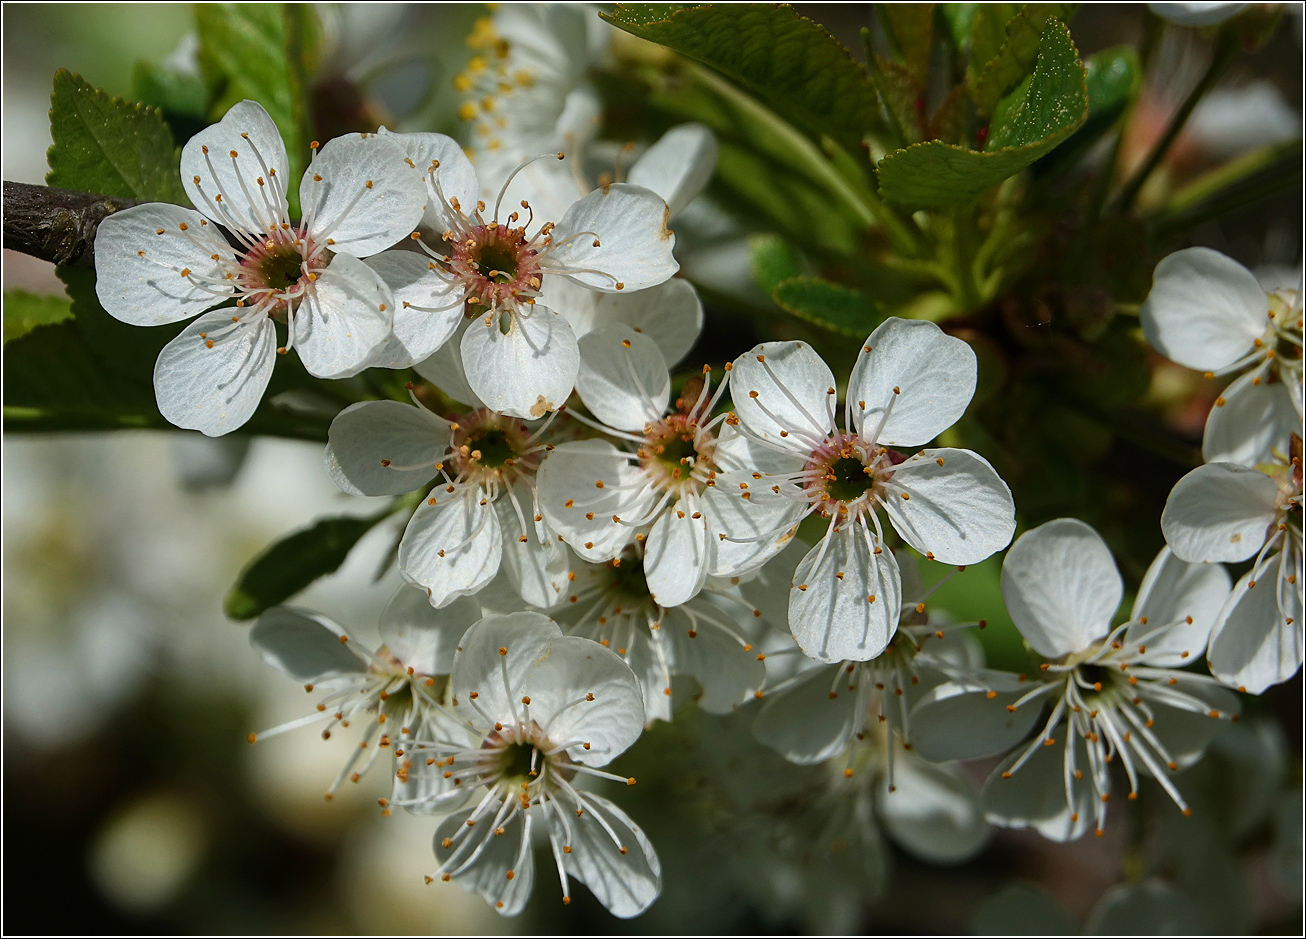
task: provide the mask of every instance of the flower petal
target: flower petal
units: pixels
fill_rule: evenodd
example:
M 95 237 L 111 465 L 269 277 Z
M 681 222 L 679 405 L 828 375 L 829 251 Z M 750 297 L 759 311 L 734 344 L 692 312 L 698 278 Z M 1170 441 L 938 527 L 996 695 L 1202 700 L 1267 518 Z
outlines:
M 487 315 L 471 320 L 461 340 L 462 361 L 468 383 L 473 392 L 493 410 L 528 419 L 538 418 L 565 403 L 575 383 L 580 361 L 578 345 L 570 327 L 562 316 L 540 304 L 503 315 L 508 324 L 506 333 L 495 316 Z
M 1022 751 L 1018 750 L 1002 761 L 989 777 L 982 791 L 981 799 L 989 823 L 1013 829 L 1033 828 L 1050 841 L 1065 842 L 1075 840 L 1084 834 L 1095 819 L 1094 795 L 1085 771 L 1085 780 L 1075 781 L 1065 770 L 1066 745 L 1076 747 L 1076 767 L 1089 767 L 1085 745 L 1074 734 L 1066 744 L 1054 746 L 1039 746 L 1025 764 L 1008 779 L 1002 776 L 1018 759 Z
M 500 566 L 502 547 L 502 536 L 496 511 L 478 487 L 464 487 L 451 494 L 438 485 L 418 507 L 406 529 L 399 547 L 398 564 L 401 575 L 408 581 L 426 588 L 432 606 L 444 607 L 456 596 L 474 593 L 493 579 Z
M 1131 614 L 1131 622 L 1123 640 L 1127 646 L 1146 646 L 1148 666 L 1179 667 L 1197 660 L 1207 645 L 1215 619 L 1230 593 L 1231 582 L 1228 573 L 1219 565 L 1187 563 L 1174 556 L 1169 548 L 1163 548 L 1146 572 Z
M 357 495 L 395 495 L 413 491 L 437 476 L 436 464 L 448 453 L 453 435 L 448 422 L 425 409 L 392 401 L 365 401 L 348 406 L 334 418 L 328 432 L 328 442 L 324 458 L 327 472 L 343 491 Z
M 420 224 L 433 231 L 442 233 L 454 227 L 455 220 L 444 205 L 456 199 L 464 212 L 470 212 L 476 205 L 480 188 L 476 172 L 459 143 L 446 135 L 435 133 L 394 133 L 382 127 L 377 131 L 379 136 L 398 145 L 406 156 L 412 160 L 423 180 L 426 191 L 426 209 Z
M 1207 463 L 1228 462 L 1252 465 L 1270 460 L 1274 449 L 1285 450 L 1289 435 L 1301 428 L 1302 420 L 1299 406 L 1301 390 L 1300 379 L 1268 381 L 1272 374 L 1266 369 L 1258 368 L 1239 377 L 1226 389 L 1208 414 L 1202 444 L 1203 458 Z M 1295 387 L 1299 403 L 1294 405 L 1293 391 Z
M 674 607 L 686 602 L 700 591 L 707 575 L 709 564 L 706 521 L 701 510 L 701 502 L 690 494 L 673 503 L 659 515 L 648 536 L 644 559 L 644 569 L 649 591 L 657 603 L 664 607 Z
M 1213 738 L 1231 728 L 1230 718 L 1240 714 L 1240 703 L 1237 695 L 1202 675 L 1180 676 L 1174 685 L 1140 681 L 1135 687 L 1152 711 L 1151 732 L 1166 750 L 1166 755 L 1182 768 L 1192 765 L 1200 759 Z M 1177 692 L 1190 699 L 1190 703 L 1202 708 L 1199 712 L 1171 705 Z M 1140 771 L 1149 772 L 1144 763 Z M 1218 717 L 1211 717 L 1211 712 L 1217 713 Z
M 225 280 L 222 265 L 211 256 L 217 254 L 229 264 L 235 263 L 236 254 L 198 212 L 172 205 L 152 203 L 117 211 L 100 223 L 95 238 L 96 295 L 106 312 L 122 322 L 140 326 L 155 326 L 183 320 L 219 303 L 234 290 Z
M 267 316 L 260 315 L 235 327 L 230 310 L 224 309 L 202 315 L 189 325 L 161 351 L 155 365 L 153 379 L 157 402 L 162 415 L 176 426 L 200 431 L 209 436 L 220 436 L 238 428 L 247 422 L 259 405 L 275 364 L 277 339 L 274 325 Z
M 366 368 L 388 343 L 392 332 L 394 300 L 389 289 L 378 274 L 362 262 L 347 255 L 337 255 L 307 291 L 294 315 L 294 345 L 307 371 L 318 378 L 342 378 L 354 375 Z
M 1093 909 L 1084 931 L 1088 935 L 1200 935 L 1208 932 L 1209 926 L 1190 896 L 1158 880 L 1148 880 L 1136 883 L 1119 884 L 1109 889 Z M 1158 14 L 1186 25 L 1196 25 L 1192 19 L 1185 19 L 1156 10 Z M 1198 4 L 1154 3 L 1149 7 L 1192 7 Z M 1241 7 L 1247 4 L 1210 3 L 1201 5 L 1215 7 Z M 1209 20 L 1210 15 L 1220 15 L 1218 10 L 1202 18 Z
M 1207 247 L 1192 247 L 1170 254 L 1156 266 L 1152 289 L 1139 312 L 1144 332 L 1151 345 L 1170 360 L 1197 370 L 1217 370 L 1229 365 L 1251 349 L 1253 341 L 1266 331 L 1269 306 L 1267 295 L 1251 272 L 1232 259 Z
M 784 687 L 767 694 L 752 727 L 754 737 L 789 761 L 801 765 L 820 763 L 839 754 L 850 742 L 858 718 L 867 709 L 871 682 L 863 681 L 852 691 L 840 677 L 845 666 L 839 663 L 806 669 Z
M 1041 655 L 1052 659 L 1084 648 L 1109 633 L 1111 619 L 1121 601 L 1123 586 L 1109 548 L 1093 528 L 1077 519 L 1057 519 L 1024 533 L 1007 553 L 1000 578 L 1003 596 L 1013 621 L 1024 638 Z
M 481 618 L 480 606 L 473 597 L 459 597 L 440 609 L 433 608 L 424 590 L 402 585 L 385 607 L 380 618 L 380 633 L 386 648 L 404 666 L 421 675 L 448 675 L 451 671 L 457 644 L 470 626 Z
M 1037 699 L 1012 711 L 1007 709 L 1036 685 L 1028 682 L 1020 683 L 1013 674 L 986 672 L 975 676 L 975 681 L 942 683 L 926 692 L 912 710 L 910 720 L 913 747 L 923 757 L 934 762 L 982 758 L 1004 752 L 1026 738 L 1042 716 L 1042 707 Z
M 370 134 L 349 134 L 329 140 L 313 160 L 300 185 L 300 200 L 308 233 L 318 242 L 326 241 L 333 252 L 361 258 L 376 254 L 409 237 L 422 219 L 428 198 L 419 170 L 408 160 L 402 148 L 386 137 Z
M 342 674 L 366 672 L 368 666 L 341 640 L 342 632 L 338 626 L 322 615 L 290 607 L 277 606 L 262 613 L 250 631 L 250 642 L 266 663 L 296 680 L 310 682 Z
M 1262 546 L 1276 515 L 1277 486 L 1268 476 L 1253 468 L 1230 463 L 1213 463 L 1199 467 L 1185 475 L 1171 491 L 1161 517 L 1161 526 L 1169 547 L 1180 559 L 1195 562 L 1238 562 L 1253 556 Z
M 468 384 L 462 360 L 461 339 L 456 330 L 453 337 L 426 359 L 415 364 L 414 369 L 421 377 L 433 384 L 452 399 L 473 409 L 481 408 L 485 406 Z M 465 330 L 468 324 L 465 319 L 459 328 Z
M 657 497 L 650 487 L 639 485 L 644 479 L 642 469 L 631 464 L 630 455 L 605 441 L 593 440 L 559 445 L 543 461 L 538 476 L 541 509 L 550 527 L 585 560 L 604 561 L 615 557 L 634 537 L 636 526 L 612 522 L 613 515 L 633 521 L 642 519 L 655 505 Z
M 898 466 L 885 486 L 885 509 L 896 531 L 917 551 L 945 564 L 964 565 L 978 563 L 1008 545 L 1015 530 L 1014 503 L 1009 489 L 987 461 L 967 449 L 932 449 L 923 451 Z
M 495 503 L 504 540 L 502 566 L 514 588 L 526 603 L 536 607 L 548 608 L 559 602 L 568 583 L 568 558 L 566 550 L 546 524 L 534 523 L 530 514 L 534 508 L 530 491 L 525 486 L 518 486 L 498 498 Z M 546 539 L 540 542 L 541 529 Z
M 449 340 L 463 320 L 461 292 L 454 283 L 435 272 L 434 263 L 425 255 L 409 251 L 393 250 L 372 256 L 366 262 L 382 279 L 392 292 L 394 302 L 393 335 L 372 365 L 395 369 L 409 367 L 428 358 Z
M 628 177 L 629 183 L 652 190 L 666 202 L 674 218 L 706 185 L 715 167 L 717 152 L 715 134 L 703 124 L 691 123 L 672 127 L 632 165 Z
M 976 855 L 988 841 L 989 829 L 974 786 L 957 766 L 930 764 L 908 751 L 903 751 L 896 759 L 894 767 L 894 789 L 877 789 L 879 814 L 888 832 L 896 842 L 914 856 L 929 863 L 958 863 Z
M 629 431 L 640 431 L 648 424 L 660 420 L 666 411 L 670 396 L 670 376 L 660 351 L 654 341 L 624 325 L 609 325 L 589 333 L 579 341 L 580 368 L 576 383 L 576 391 L 595 418 L 613 428 Z
M 562 636 L 562 631 L 551 619 L 539 613 L 527 611 L 503 615 L 490 614 L 471 626 L 459 641 L 451 675 L 451 688 L 456 714 L 464 714 L 473 725 L 488 731 L 484 721 L 467 702 L 471 693 L 477 693 L 477 705 L 492 720 L 512 722 L 514 714 L 520 716 L 521 683 L 530 665 L 537 659 L 548 655 L 553 643 Z M 506 685 L 502 672 L 507 667 Z M 510 654 L 500 653 L 505 648 Z
M 1275 574 L 1285 562 L 1281 554 L 1266 559 L 1254 587 L 1249 587 L 1254 571 L 1249 571 L 1239 579 L 1213 627 L 1208 652 L 1208 663 L 1212 674 L 1227 685 L 1252 694 L 1259 694 L 1272 685 L 1282 683 L 1297 673 L 1303 663 L 1303 644 L 1300 591 L 1300 582 L 1296 587 L 1296 598 L 1287 611 L 1282 609 L 1276 591 Z
M 755 483 L 751 473 L 719 473 L 714 485 L 705 489 L 701 501 L 707 522 L 712 576 L 732 576 L 756 570 L 782 550 L 794 536 L 805 509 L 804 503 L 783 493 L 776 494 L 762 483 Z M 755 488 L 740 489 L 741 482 Z
M 689 352 L 701 333 L 703 321 L 702 305 L 692 284 L 684 278 L 674 277 L 658 285 L 634 292 L 608 293 L 597 292 L 561 277 L 545 279 L 541 302 L 565 316 L 579 338 L 604 325 L 623 324 L 651 338 L 657 345 L 667 364 L 674 366 Z
M 609 800 L 591 793 L 585 793 L 585 813 L 576 819 L 569 819 L 572 852 L 563 855 L 563 864 L 568 874 L 585 884 L 604 907 L 616 917 L 626 919 L 640 915 L 656 900 L 661 890 L 661 872 L 659 859 L 650 841 L 625 813 Z
M 809 451 L 833 431 L 835 400 L 833 376 L 828 366 L 808 344 L 799 341 L 763 342 L 735 360 L 730 378 L 735 411 L 747 430 L 761 438 L 779 443 L 796 451 Z
M 889 317 L 868 337 L 851 375 L 847 396 L 859 434 L 866 440 L 894 446 L 918 446 L 928 442 L 961 418 L 974 393 L 977 374 L 977 357 L 965 341 L 945 334 L 937 325 L 926 321 Z
M 880 655 L 897 629 L 900 604 L 900 576 L 891 551 L 873 553 L 871 537 L 862 524 L 853 524 L 829 535 L 808 553 L 795 572 L 789 607 L 789 628 L 805 655 L 822 662 L 865 661 Z
M 659 636 L 671 668 L 676 674 L 693 676 L 703 691 L 696 698 L 698 707 L 710 714 L 725 714 L 752 699 L 766 679 L 765 666 L 757 650 L 740 639 L 741 629 L 704 595 L 663 612 Z M 659 687 L 659 697 L 670 700 Z
M 254 101 L 246 99 L 234 104 L 218 123 L 205 128 L 191 137 L 183 147 L 180 165 L 183 188 L 193 204 L 212 221 L 253 234 L 265 233 L 282 222 L 289 222 L 289 211 L 285 196 L 293 182 L 288 177 L 289 164 L 285 148 L 276 125 L 263 107 Z
M 484 816 L 473 826 L 467 825 L 475 807 L 449 815 L 437 826 L 433 842 L 436 859 L 443 864 L 450 863 L 451 879 L 464 889 L 480 894 L 490 906 L 503 916 L 515 916 L 525 908 L 533 887 L 534 865 L 530 834 L 532 819 L 529 811 L 515 811 L 501 825 L 505 833 L 496 836 L 493 815 Z M 457 839 L 448 849 L 444 847 L 445 841 Z M 470 865 L 462 866 L 473 857 Z
M 658 195 L 641 187 L 618 183 L 594 191 L 571 205 L 552 233 L 554 247 L 548 255 L 548 269 L 561 272 L 574 281 L 600 291 L 634 291 L 660 284 L 675 274 L 679 267 L 672 254 L 674 235 L 666 226 L 670 210 Z

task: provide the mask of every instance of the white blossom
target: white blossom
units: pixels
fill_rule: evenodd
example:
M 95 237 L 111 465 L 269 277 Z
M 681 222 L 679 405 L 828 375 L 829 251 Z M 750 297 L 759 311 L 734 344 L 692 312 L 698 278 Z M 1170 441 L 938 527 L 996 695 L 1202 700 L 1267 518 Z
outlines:
M 216 437 L 244 425 L 260 402 L 277 354 L 295 348 L 307 371 L 320 378 L 345 378 L 364 369 L 390 339 L 395 302 L 383 279 L 359 259 L 382 251 L 409 235 L 424 211 L 425 197 L 419 173 L 395 144 L 367 133 L 336 138 L 317 151 L 299 187 L 303 221 L 291 222 L 288 201 L 288 156 L 275 124 L 259 104 L 245 100 L 233 106 L 219 123 L 196 134 L 181 151 L 183 189 L 200 211 L 155 202 L 117 212 L 100 224 L 96 242 L 97 296 L 111 316 L 136 326 L 166 325 L 203 313 L 162 350 L 155 367 L 154 383 L 159 409 L 171 423 Z M 287 324 L 287 341 L 278 348 L 275 321 Z M 234 299 L 236 308 L 205 311 Z
M 1128 620 L 1113 628 L 1110 621 L 1122 598 L 1123 585 L 1107 546 L 1091 527 L 1075 519 L 1058 519 L 1023 534 L 1008 552 L 1003 566 L 1002 591 L 1011 618 L 1030 647 L 1045 660 L 1036 679 L 996 672 L 979 675 L 974 681 L 945 683 L 933 688 L 913 710 L 912 725 L 917 750 L 927 759 L 965 759 L 1010 751 L 990 776 L 982 796 L 990 823 L 1015 828 L 1033 827 L 1052 841 L 1074 840 L 1090 828 L 1101 834 L 1112 792 L 1110 764 L 1118 758 L 1128 779 L 1130 799 L 1135 798 L 1142 775 L 1152 776 L 1184 812 L 1189 808 L 1169 775 L 1199 759 L 1211 737 L 1238 714 L 1238 699 L 1209 677 L 1179 669 L 1199 657 L 1229 588 L 1229 577 L 1220 565 L 1189 565 L 1163 549 L 1147 571 Z M 1042 721 L 1044 703 L 1052 707 Z
M 1200 27 L 1216 25 L 1235 16 L 1252 4 L 1244 2 L 1220 2 L 1148 2 L 1149 9 L 1156 15 L 1181 26 Z
M 1196 247 L 1174 252 L 1157 264 L 1152 289 L 1139 314 L 1148 341 L 1163 355 L 1181 365 L 1214 375 L 1238 375 L 1217 399 L 1206 421 L 1202 453 L 1206 462 L 1233 462 L 1252 465 L 1270 458 L 1272 450 L 1303 424 L 1302 292 L 1282 291 L 1267 295 L 1251 272 L 1230 258 L 1208 248 Z
M 829 520 L 826 534 L 797 568 L 790 596 L 789 625 L 804 654 L 823 662 L 864 661 L 881 654 L 896 630 L 901 601 L 900 575 L 892 554 L 886 551 L 878 511 L 883 510 L 902 539 L 929 559 L 959 565 L 977 563 L 1008 544 L 1014 529 L 1014 506 L 1007 486 L 983 458 L 967 449 L 928 448 L 908 457 L 896 449 L 921 446 L 948 428 L 962 415 L 975 389 L 976 359 L 968 345 L 927 322 L 889 318 L 865 341 L 849 381 L 842 431 L 836 426 L 836 390 L 831 370 L 805 342 L 765 342 L 735 361 L 731 384 L 740 435 L 717 449 L 737 454 L 746 449 L 748 457 L 718 476 L 705 501 L 721 527 L 713 531 L 720 541 L 750 550 L 784 544 L 800 521 L 812 514 Z
M 1238 562 L 1253 559 L 1252 567 L 1240 578 L 1215 621 L 1207 654 L 1212 674 L 1233 688 L 1257 694 L 1292 677 L 1301 667 L 1306 636 L 1303 632 L 1302 438 L 1291 435 L 1291 456 L 1269 467 L 1270 473 L 1233 463 L 1211 463 L 1195 469 L 1180 480 L 1171 492 L 1160 522 L 1168 544 L 1176 556 L 1190 562 Z

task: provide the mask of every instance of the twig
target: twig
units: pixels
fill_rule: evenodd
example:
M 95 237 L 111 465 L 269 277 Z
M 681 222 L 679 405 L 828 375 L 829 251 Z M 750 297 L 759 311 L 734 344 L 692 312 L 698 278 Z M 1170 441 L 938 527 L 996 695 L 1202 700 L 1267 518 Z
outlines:
M 137 200 L 3 181 L 3 246 L 58 265 L 91 267 L 93 263 L 93 245 L 97 227 L 108 215 L 141 203 Z

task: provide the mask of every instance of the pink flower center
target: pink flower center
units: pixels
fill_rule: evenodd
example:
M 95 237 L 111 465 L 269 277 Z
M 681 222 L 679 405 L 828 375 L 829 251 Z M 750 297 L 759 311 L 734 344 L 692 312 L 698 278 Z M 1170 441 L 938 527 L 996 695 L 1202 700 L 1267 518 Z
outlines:
M 492 222 L 474 227 L 453 242 L 448 267 L 464 283 L 466 299 L 466 315 L 470 318 L 484 311 L 478 307 L 491 310 L 498 308 L 509 302 L 530 302 L 542 284 L 537 250 L 528 242 L 524 230 Z
M 332 255 L 329 250 L 316 250 L 315 244 L 304 229 L 286 228 L 265 234 L 241 259 L 235 277 L 240 294 L 237 306 L 253 306 L 272 303 L 269 314 L 284 314 L 292 304 L 300 299 L 310 283 L 316 280 L 318 272 L 327 266 Z
M 818 505 L 817 512 L 826 518 L 835 513 L 845 514 L 850 505 L 879 501 L 877 486 L 893 476 L 893 467 L 907 459 L 904 455 L 866 442 L 855 433 L 839 432 L 811 453 L 803 471 L 804 488 L 807 498 Z
M 637 453 L 642 467 L 667 491 L 680 491 L 691 485 L 696 476 L 702 479 L 708 478 L 716 469 L 712 457 L 716 441 L 712 434 L 700 429 L 696 419 L 690 414 L 676 412 L 645 428 L 645 441 L 638 449 Z

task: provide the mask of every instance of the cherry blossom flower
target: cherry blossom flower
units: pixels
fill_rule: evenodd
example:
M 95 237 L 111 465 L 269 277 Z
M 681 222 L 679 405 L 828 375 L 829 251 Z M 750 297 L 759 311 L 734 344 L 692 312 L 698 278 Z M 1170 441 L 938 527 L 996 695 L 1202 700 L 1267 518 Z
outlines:
M 1207 655 L 1212 674 L 1233 688 L 1257 694 L 1294 676 L 1303 662 L 1303 580 L 1302 439 L 1293 433 L 1289 458 L 1271 466 L 1271 473 L 1233 463 L 1211 463 L 1195 469 L 1180 480 L 1171 492 L 1160 522 L 1168 544 L 1176 556 L 1190 562 L 1240 562 L 1255 557 L 1251 568 L 1239 579 L 1214 624 Z
M 548 424 L 533 430 L 518 419 L 480 408 L 448 422 L 413 400 L 415 407 L 393 401 L 356 402 L 339 413 L 330 426 L 325 460 L 327 471 L 344 492 L 361 495 L 396 495 L 429 487 L 409 522 L 399 546 L 398 565 L 403 578 L 425 589 L 432 606 L 442 607 L 461 595 L 474 593 L 494 579 L 502 564 L 522 598 L 540 607 L 556 603 L 566 585 L 567 557 L 540 512 L 534 477 L 545 450 L 552 445 L 540 441 Z
M 537 301 L 549 280 L 564 277 L 600 292 L 632 292 L 663 283 L 679 269 L 672 255 L 674 236 L 666 226 L 668 207 L 654 192 L 637 186 L 613 183 L 572 204 L 558 222 L 541 222 L 523 199 L 522 210 L 500 217 L 507 180 L 488 218 L 475 171 L 454 140 L 439 134 L 386 134 L 403 147 L 411 160 L 426 171 L 432 206 L 423 224 L 441 234 L 442 251 L 417 240 L 427 257 L 425 273 L 420 259 L 375 258 L 398 292 L 395 332 L 403 347 L 391 347 L 377 363 L 395 367 L 411 364 L 430 354 L 460 327 L 459 350 L 467 381 L 478 397 L 490 408 L 521 418 L 537 418 L 563 404 L 573 388 L 580 361 L 575 334 L 563 314 Z
M 990 823 L 1015 828 L 1033 827 L 1050 840 L 1067 841 L 1080 837 L 1091 826 L 1101 835 L 1111 794 L 1110 763 L 1119 758 L 1129 782 L 1129 799 L 1135 798 L 1142 775 L 1151 775 L 1185 812 L 1188 806 L 1169 775 L 1199 760 L 1209 740 L 1239 714 L 1237 698 L 1209 677 L 1179 669 L 1199 657 L 1229 589 L 1229 578 L 1221 566 L 1187 564 L 1164 548 L 1147 571 L 1128 620 L 1113 628 L 1110 621 L 1122 598 L 1123 585 L 1107 545 L 1091 527 L 1075 519 L 1057 519 L 1023 534 L 1007 553 L 1002 572 L 1002 592 L 1013 622 L 1033 651 L 1047 659 L 1036 679 L 1002 673 L 983 674 L 973 681 L 944 683 L 931 690 L 911 713 L 916 749 L 927 759 L 965 759 L 1010 751 L 990 776 L 982 795 Z M 1044 703 L 1052 707 L 1043 721 Z
M 573 785 L 581 775 L 634 785 L 635 780 L 599 770 L 637 740 L 645 723 L 639 688 L 634 675 L 615 653 L 585 638 L 564 636 L 558 626 L 540 613 L 523 612 L 505 616 L 487 616 L 468 630 L 459 643 L 450 682 L 452 704 L 439 723 L 438 733 L 410 750 L 409 782 L 427 780 L 434 785 L 403 804 L 415 811 L 450 811 L 435 832 L 435 854 L 441 865 L 432 877 L 450 880 L 476 892 L 503 915 L 519 914 L 529 897 L 535 877 L 531 833 L 539 825 L 546 830 L 559 876 L 564 904 L 570 902 L 569 878 L 580 879 L 609 911 L 621 918 L 635 917 L 649 906 L 661 890 L 660 864 L 652 846 L 641 830 L 612 801 Z
M 328 721 L 321 737 L 328 740 L 336 728 L 349 728 L 352 722 L 363 722 L 363 738 L 325 794 L 328 801 L 346 778 L 356 782 L 383 756 L 389 764 L 402 755 L 409 739 L 430 734 L 429 709 L 445 691 L 445 679 L 452 667 L 456 643 L 469 624 L 481 618 L 476 602 L 465 597 L 441 610 L 431 609 L 422 592 L 404 587 L 387 605 L 380 622 L 383 645 L 373 653 L 323 615 L 288 607 L 275 607 L 262 614 L 251 631 L 250 642 L 268 664 L 304 684 L 306 692 L 325 692 L 310 715 L 249 736 L 250 744 L 311 724 Z
M 831 370 L 807 344 L 793 341 L 763 343 L 735 361 L 731 381 L 739 437 L 756 469 L 735 469 L 719 474 L 704 501 L 722 525 L 713 532 L 722 543 L 783 545 L 801 520 L 812 514 L 829 520 L 826 534 L 798 567 L 790 594 L 789 625 L 804 654 L 823 662 L 864 661 L 882 654 L 897 627 L 902 595 L 898 565 L 885 547 L 878 511 L 883 510 L 902 539 L 928 558 L 960 566 L 979 562 L 1007 544 L 1015 528 L 1014 507 L 1009 489 L 986 460 L 969 450 L 937 447 L 906 456 L 896 449 L 923 445 L 953 424 L 963 413 L 975 389 L 976 359 L 968 345 L 927 322 L 889 318 L 864 342 L 849 383 L 842 431 L 836 426 L 836 390 Z
M 115 213 L 99 226 L 96 248 L 97 296 L 111 316 L 136 326 L 164 325 L 202 314 L 161 351 L 153 381 L 160 410 L 171 423 L 216 437 L 242 426 L 254 412 L 269 381 L 276 354 L 295 348 L 309 373 L 322 378 L 348 377 L 364 369 L 390 339 L 395 302 L 383 279 L 359 259 L 380 252 L 408 236 L 424 212 L 425 198 L 420 175 L 395 143 L 367 134 L 336 138 L 317 151 L 299 187 L 303 221 L 291 221 L 287 198 L 287 153 L 275 125 L 260 104 L 245 100 L 233 106 L 220 122 L 194 135 L 182 150 L 181 169 L 184 190 L 200 211 L 154 202 Z M 278 348 L 275 322 L 287 324 L 286 343 Z M 236 308 L 205 310 L 234 299 Z
M 1217 399 L 1207 421 L 1202 444 L 1205 462 L 1232 462 L 1253 465 L 1271 458 L 1271 451 L 1303 424 L 1302 292 L 1280 291 L 1267 296 L 1252 273 L 1235 261 L 1209 248 L 1195 247 L 1173 253 L 1157 264 L 1152 289 L 1139 314 L 1148 341 L 1163 355 L 1181 365 L 1216 375 L 1238 375 Z

